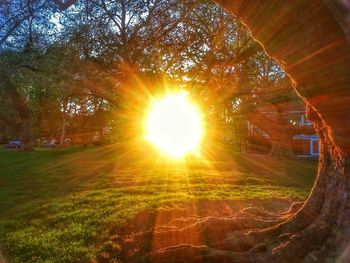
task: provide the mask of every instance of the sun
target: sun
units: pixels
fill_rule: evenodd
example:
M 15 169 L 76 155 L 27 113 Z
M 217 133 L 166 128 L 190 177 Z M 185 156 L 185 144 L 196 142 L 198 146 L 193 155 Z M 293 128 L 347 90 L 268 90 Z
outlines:
M 146 137 L 148 141 L 152 143 L 161 151 L 174 158 L 181 158 L 190 153 L 198 153 L 203 133 L 203 123 L 200 111 L 190 100 L 188 93 L 182 92 L 179 92 L 168 94 L 162 98 L 153 102 L 147 117 L 146 126 Z

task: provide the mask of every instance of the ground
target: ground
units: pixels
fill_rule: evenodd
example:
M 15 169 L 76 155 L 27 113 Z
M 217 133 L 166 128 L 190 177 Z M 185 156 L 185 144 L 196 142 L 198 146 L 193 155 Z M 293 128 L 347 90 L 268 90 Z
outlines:
M 259 215 L 268 218 L 266 211 L 279 212 L 286 211 L 292 202 L 304 200 L 309 193 L 313 183 L 317 168 L 317 160 L 275 160 L 254 156 L 227 155 L 226 157 L 196 158 L 182 163 L 158 161 L 150 153 L 133 159 L 116 145 L 101 147 L 77 147 L 62 149 L 39 149 L 30 153 L 0 149 L 0 238 L 1 250 L 9 262 L 128 262 L 144 260 L 159 261 L 156 253 L 165 248 L 180 246 L 184 244 L 198 246 L 215 241 L 223 237 L 225 232 L 225 222 L 234 217 L 250 214 L 248 207 L 252 210 L 264 209 L 264 214 Z M 244 216 L 237 229 L 248 227 L 257 214 L 255 210 L 254 216 Z M 210 222 L 218 222 L 221 227 L 217 228 Z M 193 255 L 182 255 L 184 261 Z

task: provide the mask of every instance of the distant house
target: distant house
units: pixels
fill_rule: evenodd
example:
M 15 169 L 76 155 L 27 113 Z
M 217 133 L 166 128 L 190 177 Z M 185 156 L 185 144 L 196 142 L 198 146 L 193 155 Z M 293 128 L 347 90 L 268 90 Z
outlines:
M 282 106 L 284 107 L 285 117 L 291 124 L 301 128 L 304 127 L 307 132 L 294 135 L 292 145 L 292 149 L 295 154 L 299 157 L 318 157 L 320 154 L 320 148 L 319 139 L 316 133 L 313 129 L 312 123 L 307 119 L 303 104 L 297 103 L 286 103 Z M 248 121 L 248 151 L 255 153 L 268 153 L 271 147 L 270 140 L 270 136 L 264 131 L 252 123 Z M 263 114 L 271 119 L 275 119 L 277 117 L 277 113 L 276 109 L 272 106 L 266 106 L 258 110 Z
M 293 146 L 293 150 L 295 154 L 301 157 L 318 157 L 320 154 L 320 148 L 319 139 L 316 133 L 315 133 L 311 135 L 303 134 L 298 134 L 293 137 L 294 141 Z M 311 122 L 307 119 L 306 114 L 304 110 L 299 110 L 297 111 L 290 111 L 291 117 L 291 121 L 295 122 L 295 125 L 304 126 L 312 126 L 312 122 Z

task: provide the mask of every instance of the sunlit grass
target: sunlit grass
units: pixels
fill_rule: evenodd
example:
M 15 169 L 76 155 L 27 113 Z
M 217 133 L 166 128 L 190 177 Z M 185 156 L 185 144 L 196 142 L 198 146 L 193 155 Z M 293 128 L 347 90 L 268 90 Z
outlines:
M 206 161 L 198 159 L 187 162 L 157 164 L 147 160 L 135 161 L 131 159 L 125 160 L 117 146 L 44 150 L 28 153 L 9 152 L 0 149 L 0 237 L 1 249 L 9 258 L 11 262 L 86 262 L 94 258 L 101 248 L 103 242 L 109 239 L 109 229 L 120 227 L 129 219 L 142 211 L 185 202 L 201 200 L 236 200 L 282 198 L 305 198 L 310 190 L 316 170 L 316 161 L 295 161 L 261 160 L 256 157 L 233 156 L 231 160 L 219 161 Z

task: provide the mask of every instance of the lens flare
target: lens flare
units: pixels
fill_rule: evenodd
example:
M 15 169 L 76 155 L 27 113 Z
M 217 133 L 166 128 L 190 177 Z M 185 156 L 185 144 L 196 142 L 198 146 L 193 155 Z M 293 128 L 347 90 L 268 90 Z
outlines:
M 187 93 L 181 92 L 169 94 L 153 103 L 148 115 L 146 127 L 146 138 L 163 152 L 175 158 L 180 158 L 189 153 L 198 153 L 203 133 L 203 124 L 200 112 L 198 110 L 195 105 L 191 102 Z

